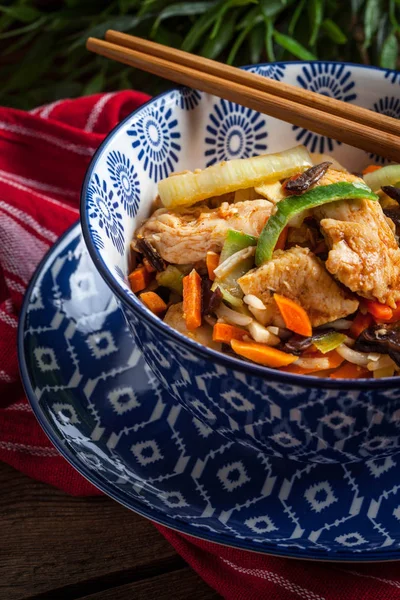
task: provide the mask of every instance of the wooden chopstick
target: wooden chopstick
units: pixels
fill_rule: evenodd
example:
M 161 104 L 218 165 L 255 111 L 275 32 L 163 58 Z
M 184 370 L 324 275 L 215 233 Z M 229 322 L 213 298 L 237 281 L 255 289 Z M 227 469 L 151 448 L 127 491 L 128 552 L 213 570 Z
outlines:
M 188 66 L 179 62 L 179 58 L 171 54 L 171 60 L 94 38 L 87 38 L 87 49 L 103 56 L 140 69 L 183 85 L 215 95 L 314 132 L 337 140 L 372 153 L 386 157 L 396 162 L 400 162 L 400 137 L 376 127 L 369 126 L 316 108 L 257 89 L 252 86 L 241 83 L 215 75 L 207 71 L 198 70 L 195 66 Z M 252 78 L 258 78 L 256 74 L 246 73 Z
M 221 78 L 230 80 L 274 95 L 283 98 L 350 120 L 394 134 L 400 135 L 400 120 L 383 115 L 371 110 L 348 103 L 288 84 L 280 82 L 212 60 L 147 40 L 112 30 L 108 30 L 105 35 L 106 41 L 160 58 L 181 64 L 193 69 L 209 73 Z

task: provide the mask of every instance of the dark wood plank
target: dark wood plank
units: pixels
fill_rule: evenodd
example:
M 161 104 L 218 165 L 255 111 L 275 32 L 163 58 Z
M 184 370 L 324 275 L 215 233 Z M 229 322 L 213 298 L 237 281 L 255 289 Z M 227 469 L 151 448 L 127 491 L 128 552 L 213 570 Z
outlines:
M 169 544 L 157 531 L 150 522 L 107 498 L 74 498 L 41 483 L 29 479 L 4 464 L 0 464 L 0 598 L 7 600 L 51 600 L 62 598 L 73 600 L 111 588 L 187 567 Z M 206 593 L 210 589 L 199 579 L 196 585 L 202 585 Z
M 198 577 L 191 568 L 187 567 L 173 572 L 111 589 L 95 594 L 91 594 L 80 600 L 151 600 L 155 599 L 160 600 L 217 600 L 222 597 L 207 586 L 199 576 Z

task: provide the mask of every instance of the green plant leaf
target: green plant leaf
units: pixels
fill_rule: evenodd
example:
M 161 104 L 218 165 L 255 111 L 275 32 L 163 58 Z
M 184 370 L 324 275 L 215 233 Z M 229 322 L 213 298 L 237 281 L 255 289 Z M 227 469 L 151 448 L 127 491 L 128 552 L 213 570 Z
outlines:
M 95 94 L 101 92 L 104 88 L 105 79 L 105 75 L 104 71 L 101 71 L 95 75 L 88 82 L 83 89 L 83 95 L 90 95 Z
M 268 60 L 271 62 L 275 62 L 275 55 L 273 45 L 273 38 L 274 28 L 272 19 L 265 19 L 265 46 Z
M 252 29 L 252 34 L 249 39 L 250 51 L 250 57 L 252 63 L 257 63 L 260 61 L 264 44 L 264 27 L 261 23 Z
M 283 48 L 296 57 L 302 60 L 316 60 L 317 58 L 315 55 L 294 39 L 287 35 L 282 34 L 275 30 L 274 31 L 273 35 L 276 43 Z
M 252 24 L 249 24 L 246 29 L 244 29 L 241 31 L 232 47 L 228 57 L 227 59 L 227 63 L 231 65 L 234 61 L 237 53 L 247 36 L 249 32 L 252 28 Z
M 317 38 L 322 21 L 323 17 L 323 0 L 309 0 L 308 5 L 308 10 L 310 26 L 311 34 L 309 43 L 312 47 L 316 42 Z
M 217 17 L 218 12 L 219 8 L 222 4 L 222 0 L 211 10 L 205 13 L 198 19 L 196 21 L 187 34 L 182 44 L 182 49 L 190 53 L 194 47 L 195 48 L 203 36 L 211 27 Z
M 237 16 L 237 12 L 233 10 L 224 21 L 224 25 L 221 30 L 218 36 L 213 38 L 210 37 L 206 42 L 200 52 L 204 56 L 211 59 L 216 59 L 229 44 L 233 36 L 235 28 Z
M 382 15 L 382 5 L 381 0 L 367 0 L 364 15 L 364 32 L 365 36 L 364 43 L 364 48 L 367 49 L 371 45 L 372 39 L 379 25 L 380 19 Z
M 390 21 L 392 26 L 396 31 L 400 31 L 400 26 L 397 20 L 396 15 L 396 0 L 390 0 L 389 5 L 389 13 Z
M 238 30 L 245 29 L 250 26 L 254 27 L 264 21 L 264 17 L 261 12 L 260 6 L 256 6 L 248 11 L 247 15 L 242 19 L 238 26 Z
M 286 8 L 286 0 L 259 0 L 260 9 L 262 14 L 264 18 L 269 19 L 276 16 Z
M 381 67 L 389 69 L 396 69 L 398 53 L 399 48 L 398 45 L 398 41 L 395 33 L 391 32 L 388 36 L 383 44 L 380 56 L 379 62 Z
M 39 18 L 42 14 L 39 10 L 32 6 L 20 4 L 13 6 L 4 6 L 0 5 L 0 11 L 8 15 L 14 19 L 21 22 L 26 23 L 30 23 L 35 20 Z
M 322 23 L 321 27 L 331 40 L 337 44 L 345 44 L 347 41 L 347 37 L 344 33 L 338 26 L 337 24 L 330 19 L 325 19 Z
M 38 29 L 47 22 L 47 16 L 43 16 L 23 27 L 19 28 L 11 29 L 11 30 L 0 33 L 0 40 L 8 39 L 19 36 Z
M 306 0 L 301 0 L 297 6 L 290 21 L 288 31 L 289 36 L 293 36 L 295 28 L 296 28 L 297 22 L 300 16 L 303 11 L 305 3 Z
M 172 4 L 161 11 L 156 20 L 151 31 L 151 37 L 154 37 L 159 26 L 162 21 L 172 17 L 181 16 L 190 16 L 203 14 L 215 5 L 215 3 L 211 1 L 205 2 L 187 2 Z
M 366 0 L 351 0 L 351 4 L 352 14 L 354 15 L 358 14 L 365 1 Z
M 132 30 L 145 21 L 151 19 L 151 15 L 147 14 L 142 16 L 132 16 L 128 15 L 115 17 L 94 26 L 83 32 L 73 44 L 69 48 L 69 52 L 80 46 L 84 46 L 88 37 L 103 37 L 108 29 L 114 29 L 123 32 Z
M 27 89 L 40 78 L 42 74 L 46 72 L 51 64 L 53 59 L 51 51 L 55 42 L 53 34 L 44 34 L 36 38 L 36 39 L 25 56 L 18 69 L 15 70 L 13 74 L 3 86 L 2 91 L 8 93 L 16 91 L 20 92 Z

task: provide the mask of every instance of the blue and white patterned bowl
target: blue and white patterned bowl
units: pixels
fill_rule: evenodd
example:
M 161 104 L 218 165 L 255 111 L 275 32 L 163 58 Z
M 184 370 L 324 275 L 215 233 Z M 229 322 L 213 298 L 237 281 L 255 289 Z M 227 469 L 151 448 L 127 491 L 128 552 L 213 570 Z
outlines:
M 391 455 L 400 451 L 400 393 L 397 379 L 361 380 L 341 382 L 287 374 L 250 364 L 208 349 L 185 337 L 156 318 L 134 295 L 127 284 L 129 245 L 135 229 L 149 214 L 157 189 L 157 182 L 171 172 L 204 167 L 223 160 L 277 151 L 302 143 L 312 152 L 329 152 L 350 169 L 358 171 L 372 160 L 382 162 L 380 158 L 221 99 L 192 90 L 184 89 L 168 92 L 152 100 L 127 118 L 107 137 L 92 160 L 82 190 L 81 217 L 85 241 L 95 265 L 118 300 L 137 343 L 151 369 L 172 396 L 207 425 L 225 436 L 274 456 L 313 462 L 348 462 Z M 396 117 L 399 109 L 399 78 L 396 72 L 341 63 L 281 63 L 248 67 L 252 71 Z

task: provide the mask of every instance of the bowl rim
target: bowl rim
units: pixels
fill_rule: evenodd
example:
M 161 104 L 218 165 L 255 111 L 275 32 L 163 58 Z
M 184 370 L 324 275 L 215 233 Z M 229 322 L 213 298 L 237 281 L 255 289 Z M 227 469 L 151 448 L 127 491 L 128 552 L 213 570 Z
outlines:
M 150 311 L 137 298 L 126 294 L 116 281 L 115 277 L 108 268 L 92 240 L 90 233 L 86 197 L 89 184 L 93 172 L 99 160 L 109 143 L 128 121 L 134 119 L 137 114 L 148 106 L 164 97 L 180 91 L 184 86 L 171 88 L 147 101 L 136 109 L 115 126 L 106 136 L 94 153 L 89 164 L 82 184 L 80 198 L 80 219 L 84 241 L 94 265 L 112 292 L 124 306 L 143 317 L 149 324 L 158 327 L 169 338 L 180 343 L 189 350 L 203 358 L 241 372 L 249 376 L 257 376 L 272 382 L 322 389 L 356 390 L 381 389 L 390 389 L 400 385 L 399 376 L 377 379 L 335 379 L 321 378 L 310 375 L 301 375 L 282 372 L 276 369 L 248 362 L 209 348 L 185 336 L 165 323 Z M 241 66 L 245 71 L 255 67 L 263 67 L 296 65 L 300 67 L 308 65 L 341 65 L 347 67 L 353 67 L 398 75 L 397 71 L 374 66 L 340 61 L 333 61 L 277 61 L 269 63 L 258 63 Z

